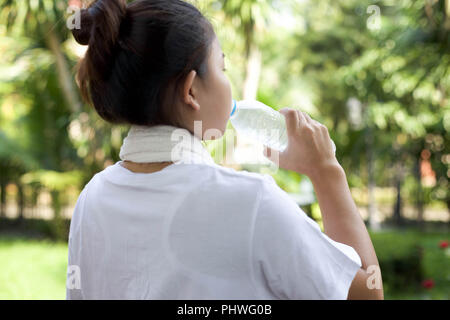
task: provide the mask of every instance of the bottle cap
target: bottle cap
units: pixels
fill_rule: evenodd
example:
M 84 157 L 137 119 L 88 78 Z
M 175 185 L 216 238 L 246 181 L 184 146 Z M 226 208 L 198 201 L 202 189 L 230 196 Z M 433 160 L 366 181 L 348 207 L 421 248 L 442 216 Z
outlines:
M 234 115 L 235 111 L 236 111 L 237 105 L 236 101 L 233 99 L 232 102 L 232 111 L 230 117 Z

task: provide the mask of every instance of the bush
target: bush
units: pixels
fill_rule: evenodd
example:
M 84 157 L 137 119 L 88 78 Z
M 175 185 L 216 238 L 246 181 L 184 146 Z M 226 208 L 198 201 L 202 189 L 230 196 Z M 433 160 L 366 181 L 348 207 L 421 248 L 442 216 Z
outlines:
M 424 233 L 412 231 L 397 231 L 371 233 L 371 237 L 376 251 L 382 273 L 384 290 L 386 299 L 398 298 L 402 299 L 406 298 L 421 299 L 449 299 L 450 285 L 449 271 L 450 269 L 450 257 L 446 248 L 441 248 L 439 244 L 448 234 L 428 233 Z
M 26 219 L 20 220 L 14 219 L 0 218 L 0 233 L 5 234 L 23 235 L 29 237 L 50 239 L 48 240 L 67 242 L 70 228 L 70 220 L 61 218 L 49 220 L 41 219 Z
M 395 292 L 402 291 L 412 291 L 420 288 L 420 284 L 424 276 L 422 262 L 422 248 L 413 240 L 409 234 L 380 233 L 372 235 L 372 239 L 379 261 L 382 274 L 385 291 L 391 291 Z

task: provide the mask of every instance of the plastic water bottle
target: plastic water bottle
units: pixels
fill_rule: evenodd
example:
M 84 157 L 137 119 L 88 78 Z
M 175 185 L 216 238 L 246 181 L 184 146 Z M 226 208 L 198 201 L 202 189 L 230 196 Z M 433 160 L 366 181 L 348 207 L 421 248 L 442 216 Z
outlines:
M 253 141 L 261 143 L 281 152 L 287 147 L 288 139 L 285 118 L 282 114 L 278 112 L 266 105 L 256 100 L 244 100 L 238 102 L 234 100 L 230 120 L 233 126 L 239 133 Z M 336 148 L 334 143 L 331 139 L 333 150 L 335 152 Z

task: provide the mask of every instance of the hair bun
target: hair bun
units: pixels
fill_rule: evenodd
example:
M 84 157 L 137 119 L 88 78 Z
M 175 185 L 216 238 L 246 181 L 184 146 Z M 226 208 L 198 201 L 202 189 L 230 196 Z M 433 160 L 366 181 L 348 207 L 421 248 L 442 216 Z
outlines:
M 80 14 L 80 29 L 73 29 L 72 34 L 77 42 L 82 45 L 88 45 L 93 37 L 93 33 L 99 33 L 97 40 L 104 41 L 108 44 L 114 43 L 117 39 L 121 22 L 126 13 L 126 0 L 99 0 L 94 2 L 86 9 L 81 9 Z
M 88 45 L 91 37 L 91 34 L 93 22 L 93 18 L 90 13 L 88 9 L 81 9 L 80 14 L 80 29 L 76 28 L 72 30 L 72 33 L 75 39 L 79 44 L 84 45 Z

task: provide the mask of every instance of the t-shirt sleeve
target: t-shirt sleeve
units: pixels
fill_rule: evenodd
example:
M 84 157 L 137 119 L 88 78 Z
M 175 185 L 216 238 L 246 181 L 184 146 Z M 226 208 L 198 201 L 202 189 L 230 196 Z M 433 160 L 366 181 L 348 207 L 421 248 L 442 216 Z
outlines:
M 350 286 L 361 264 L 360 257 L 353 248 L 345 244 L 334 241 L 321 231 L 317 223 L 307 216 L 289 196 L 288 194 L 278 187 L 272 177 L 265 175 L 255 220 L 252 248 L 252 264 L 255 278 L 271 295 L 281 299 L 326 299 L 335 300 L 347 298 Z

